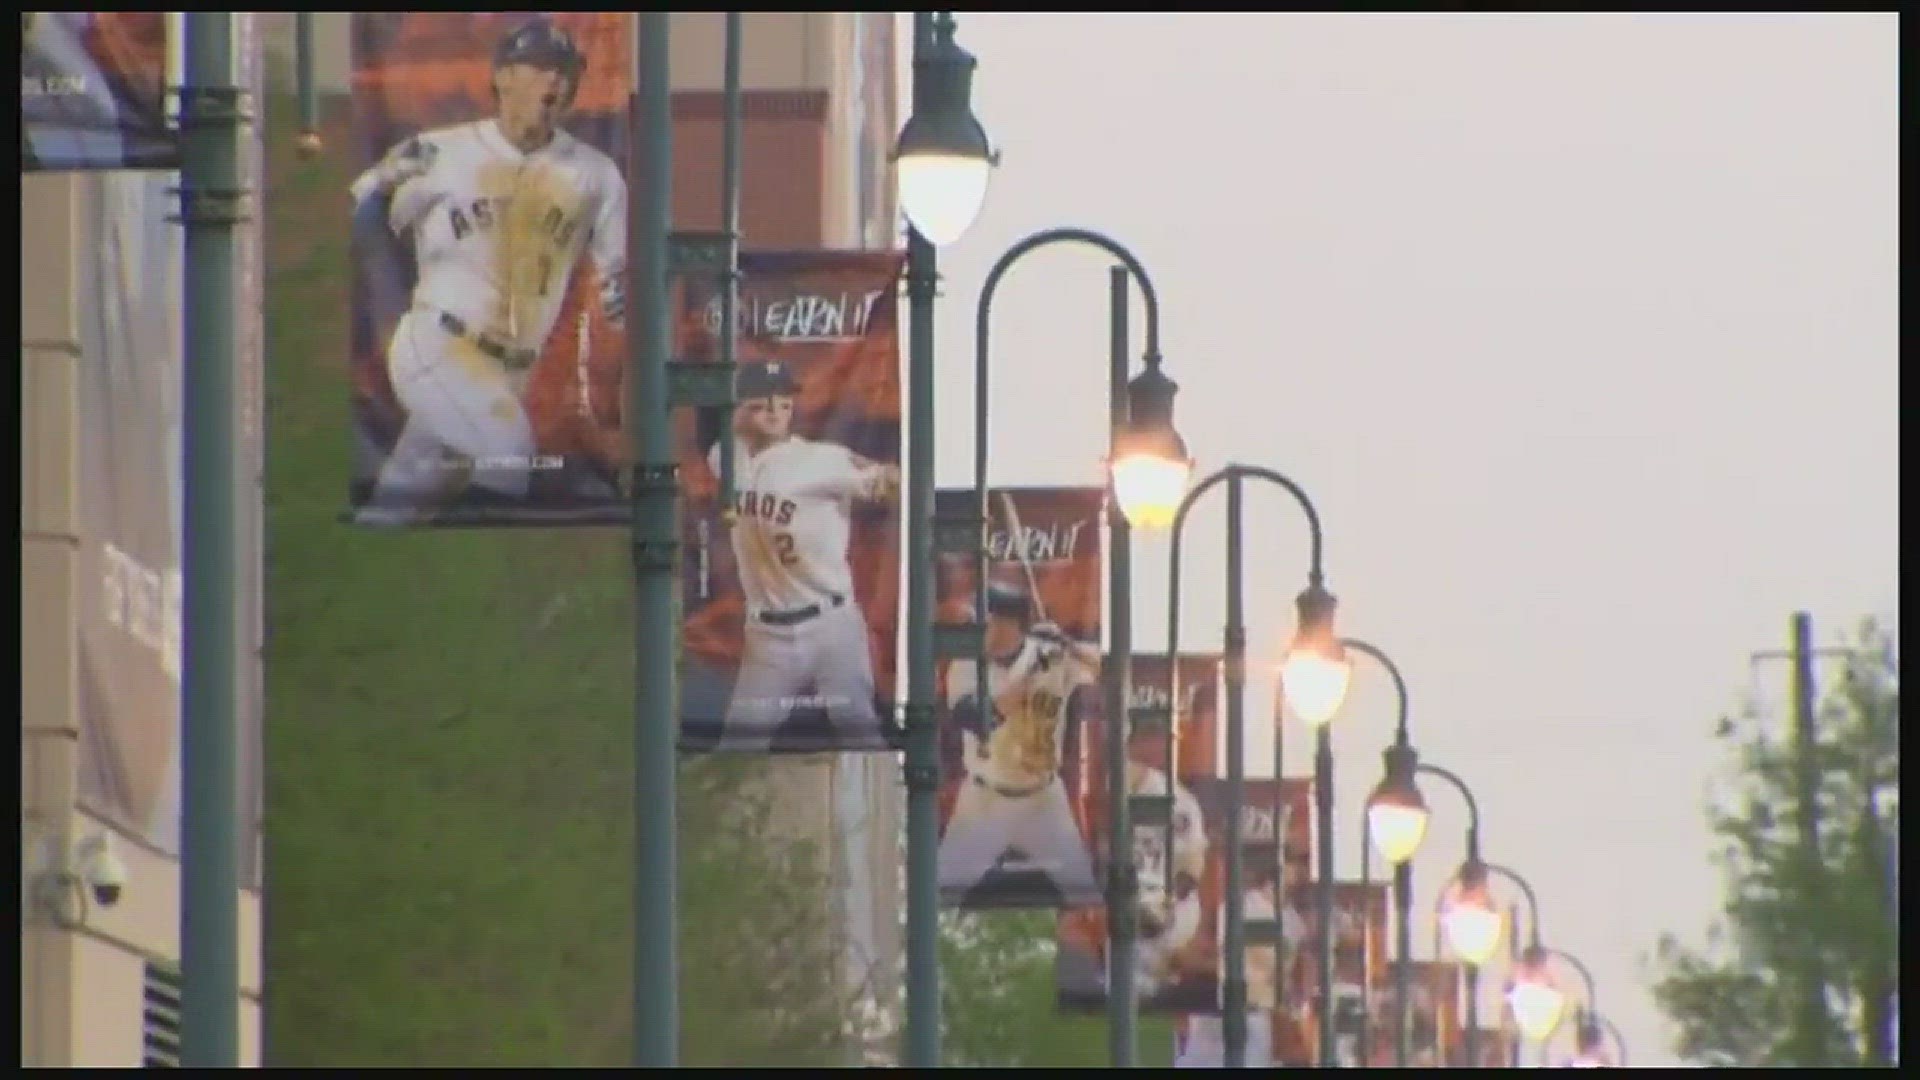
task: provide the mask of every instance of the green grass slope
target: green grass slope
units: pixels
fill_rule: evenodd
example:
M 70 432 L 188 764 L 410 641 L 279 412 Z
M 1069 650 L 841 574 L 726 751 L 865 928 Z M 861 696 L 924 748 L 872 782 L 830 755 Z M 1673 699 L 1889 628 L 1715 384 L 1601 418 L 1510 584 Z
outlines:
M 304 162 L 291 152 L 295 121 L 285 97 L 271 102 L 267 198 L 267 515 L 265 1061 L 271 1066 L 617 1066 L 629 1059 L 632 891 L 631 590 L 620 532 L 501 530 L 377 534 L 340 524 L 349 470 L 346 102 L 329 102 L 326 155 Z M 794 1022 L 832 1000 L 820 983 L 830 951 L 813 852 L 757 843 L 766 808 L 740 793 L 753 764 L 699 761 L 682 770 L 683 1059 L 690 1064 L 802 1063 L 832 1052 L 830 1024 Z

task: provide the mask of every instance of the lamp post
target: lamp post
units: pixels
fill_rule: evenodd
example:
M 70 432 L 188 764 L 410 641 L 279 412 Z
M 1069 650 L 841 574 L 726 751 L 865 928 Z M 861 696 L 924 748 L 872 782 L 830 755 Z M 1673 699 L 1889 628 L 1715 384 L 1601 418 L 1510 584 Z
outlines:
M 1520 889 L 1527 901 L 1529 916 L 1529 949 L 1539 948 L 1541 944 L 1541 922 L 1537 895 L 1530 883 L 1516 872 L 1502 865 L 1487 864 L 1486 868 L 1489 874 L 1503 877 Z M 1511 961 L 1514 969 L 1518 969 L 1523 954 L 1518 944 L 1520 936 L 1516 928 L 1509 936 Z M 1519 1068 L 1521 1057 L 1521 1041 L 1516 1038 L 1511 1053 L 1511 1065 Z
M 1311 548 L 1307 590 L 1303 597 L 1313 595 L 1313 613 L 1322 622 L 1312 628 L 1311 642 L 1330 640 L 1334 603 L 1323 587 L 1323 534 L 1318 513 L 1302 489 L 1291 480 L 1272 470 L 1236 464 L 1224 467 L 1193 487 L 1179 503 L 1171 519 L 1167 653 L 1171 701 L 1179 701 L 1178 663 L 1181 538 L 1188 515 L 1204 494 L 1224 481 L 1227 485 L 1225 673 L 1227 698 L 1227 781 L 1225 919 L 1223 947 L 1223 1022 L 1225 1067 L 1244 1068 L 1247 1036 L 1247 987 L 1245 975 L 1244 858 L 1241 841 L 1241 813 L 1244 800 L 1244 710 L 1245 666 L 1242 492 L 1244 479 L 1264 480 L 1282 487 L 1297 500 L 1309 523 Z M 1169 800 L 1177 755 L 1177 729 L 1170 715 L 1168 724 Z M 1276 914 L 1284 908 L 1284 876 L 1276 877 Z M 1277 948 L 1280 922 L 1276 918 L 1268 929 Z M 1347 669 L 1342 665 L 1314 669 L 1335 675 Z M 1170 818 L 1165 852 L 1174 850 Z M 1279 779 L 1278 729 L 1276 724 L 1276 784 Z
M 1396 917 L 1395 987 L 1401 1003 L 1396 1024 L 1396 1066 L 1406 1068 L 1411 1055 L 1411 1029 L 1405 1004 L 1411 993 L 1411 920 L 1406 916 L 1411 904 L 1410 859 L 1424 837 L 1429 814 L 1416 786 L 1409 782 L 1399 788 L 1389 789 L 1387 780 L 1369 797 L 1363 823 L 1366 832 L 1361 849 L 1363 887 L 1371 884 L 1371 850 L 1377 847 L 1394 870 L 1394 901 Z M 1396 776 L 1395 767 L 1402 762 L 1395 752 L 1409 744 L 1409 694 L 1404 677 L 1392 659 L 1374 645 L 1357 639 L 1345 638 L 1343 646 L 1371 657 L 1387 671 L 1394 685 L 1397 701 L 1395 748 L 1388 751 L 1388 780 Z M 1370 980 L 1363 975 L 1359 1058 L 1363 1068 L 1371 1063 L 1371 1005 Z M 1370 958 L 1363 959 L 1363 971 Z
M 1480 813 L 1473 792 L 1458 775 L 1442 767 L 1420 762 L 1403 723 L 1385 754 L 1386 775 L 1368 800 L 1367 814 L 1371 844 L 1394 869 L 1397 934 L 1397 966 L 1396 1064 L 1406 1068 L 1411 1058 L 1411 860 L 1425 836 L 1429 812 L 1416 780 L 1422 774 L 1440 778 L 1459 792 L 1469 811 L 1465 859 L 1451 887 L 1441 892 L 1442 920 L 1451 948 L 1464 962 L 1467 999 L 1465 1025 L 1468 1060 L 1478 1061 L 1478 969 L 1490 959 L 1499 937 L 1502 922 L 1486 891 L 1487 867 L 1480 855 Z
M 1585 1006 L 1597 1010 L 1596 982 L 1589 968 L 1576 957 L 1562 950 L 1533 944 L 1524 952 L 1507 997 L 1522 1035 L 1534 1042 L 1543 1043 L 1550 1037 L 1563 1018 L 1566 998 L 1550 968 L 1553 958 L 1563 960 L 1581 976 L 1586 992 Z
M 936 1068 L 940 1064 L 938 941 L 938 811 L 939 761 L 934 709 L 936 686 L 933 639 L 934 373 L 933 313 L 938 281 L 936 244 L 956 240 L 978 214 L 993 159 L 969 102 L 975 59 L 954 42 L 952 13 L 914 13 L 912 115 L 902 129 L 895 154 L 900 203 L 908 221 L 909 376 L 906 552 L 908 561 L 907 620 L 908 681 L 905 713 L 907 813 L 906 1061 L 914 1068 Z
M 1109 1051 L 1114 1067 L 1131 1067 L 1135 1054 L 1134 960 L 1137 884 L 1131 858 L 1132 834 L 1125 773 L 1131 648 L 1130 526 L 1153 527 L 1170 523 L 1192 467 L 1183 442 L 1172 427 L 1172 402 L 1177 386 L 1161 372 L 1158 295 L 1139 260 L 1117 241 L 1091 230 L 1067 227 L 1032 233 L 1005 251 L 988 271 L 976 308 L 974 507 L 966 520 L 947 520 L 942 527 L 972 556 L 976 591 L 974 611 L 986 612 L 986 553 L 981 534 L 987 519 L 987 465 L 989 446 L 990 305 L 1001 280 L 1019 259 L 1037 249 L 1061 242 L 1095 246 L 1121 263 L 1110 273 L 1109 440 L 1109 485 L 1114 507 L 1108 510 L 1110 655 L 1103 673 L 1109 830 L 1107 867 Z M 1140 284 L 1147 314 L 1143 372 L 1130 379 L 1126 325 L 1129 276 Z M 975 671 L 986 671 L 984 636 L 977 622 L 966 628 L 966 648 L 956 656 L 975 660 Z
M 226 1068 L 239 1066 L 237 673 L 235 667 L 241 635 L 235 566 L 239 533 L 234 472 L 238 443 L 235 402 L 238 349 L 235 310 L 238 227 L 247 210 L 240 144 L 251 112 L 242 86 L 233 12 L 187 12 L 184 19 L 185 52 L 181 106 L 180 221 L 184 228 L 182 353 L 184 362 L 182 662 L 180 692 L 182 787 L 180 932 L 182 968 L 181 1063 L 188 1068 Z

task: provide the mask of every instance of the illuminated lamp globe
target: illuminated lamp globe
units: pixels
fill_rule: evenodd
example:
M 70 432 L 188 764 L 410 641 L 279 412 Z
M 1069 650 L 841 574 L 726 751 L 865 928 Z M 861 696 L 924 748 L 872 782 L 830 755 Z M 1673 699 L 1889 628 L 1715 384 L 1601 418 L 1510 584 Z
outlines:
M 1548 1038 L 1559 1025 L 1565 1005 L 1565 995 L 1546 977 L 1532 976 L 1516 981 L 1507 994 L 1507 1001 L 1521 1034 L 1530 1041 L 1539 1042 Z
M 1174 524 L 1186 496 L 1193 465 L 1184 442 L 1172 425 L 1172 402 L 1178 386 L 1159 370 L 1157 363 L 1152 363 L 1128 384 L 1129 420 L 1121 435 L 1110 467 L 1114 498 L 1129 525 L 1143 529 L 1166 528 Z
M 1302 721 L 1315 728 L 1323 727 L 1336 716 L 1347 695 L 1352 675 L 1352 665 L 1333 629 L 1335 598 L 1317 584 L 1312 584 L 1297 598 L 1297 631 L 1281 667 L 1281 687 L 1286 704 Z
M 1390 866 L 1399 866 L 1413 857 L 1423 841 L 1430 818 L 1429 810 L 1418 787 L 1399 778 L 1390 776 L 1382 781 L 1368 800 L 1366 812 L 1368 833 L 1375 850 Z
M 1463 962 L 1476 967 L 1484 966 L 1493 956 L 1500 942 L 1504 920 L 1486 889 L 1483 873 L 1476 875 L 1469 866 L 1452 888 L 1442 915 L 1443 928 L 1449 948 Z
M 977 218 L 984 201 L 990 172 L 998 160 L 969 104 L 975 58 L 952 41 L 952 16 L 940 12 L 935 27 L 935 39 L 914 62 L 914 111 L 900 132 L 895 151 L 896 180 L 901 208 L 916 232 L 934 246 L 942 246 L 958 240 Z

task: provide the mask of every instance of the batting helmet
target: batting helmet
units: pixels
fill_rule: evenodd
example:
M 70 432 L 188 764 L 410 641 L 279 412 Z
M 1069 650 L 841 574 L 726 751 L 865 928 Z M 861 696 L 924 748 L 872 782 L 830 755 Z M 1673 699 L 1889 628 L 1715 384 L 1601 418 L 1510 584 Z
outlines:
M 743 363 L 738 366 L 736 381 L 736 395 L 739 400 L 746 400 L 776 396 L 792 396 L 797 386 L 787 362 L 773 361 Z
M 995 581 L 989 583 L 987 591 L 987 609 L 989 614 L 1017 620 L 1024 626 L 1030 621 L 1033 613 L 1032 599 L 1023 588 L 1009 583 Z
M 497 43 L 493 58 L 494 69 L 513 64 L 524 64 L 559 72 L 568 78 L 571 90 L 577 90 L 585 65 L 585 57 L 570 35 L 546 19 L 538 18 L 525 23 L 505 36 Z

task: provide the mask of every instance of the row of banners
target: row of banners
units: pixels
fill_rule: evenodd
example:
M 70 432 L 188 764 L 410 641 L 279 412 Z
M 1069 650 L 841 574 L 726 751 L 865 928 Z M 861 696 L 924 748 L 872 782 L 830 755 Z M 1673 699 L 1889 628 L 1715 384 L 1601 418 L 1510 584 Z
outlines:
M 629 41 L 621 14 L 358 13 L 353 20 L 355 110 L 353 402 L 359 449 L 349 494 L 356 522 L 369 526 L 607 526 L 627 521 L 623 302 Z M 730 416 L 688 406 L 674 410 L 673 441 L 682 484 L 682 748 L 695 751 L 886 751 L 898 749 L 898 583 L 901 553 L 900 255 L 892 252 L 743 252 L 736 323 L 739 403 Z M 943 557 L 934 568 L 938 621 L 984 624 L 989 703 L 980 703 L 975 660 L 941 663 L 937 703 L 943 762 L 939 875 L 944 902 L 961 908 L 1060 907 L 1059 1002 L 1071 1010 L 1103 1007 L 1106 960 L 1101 888 L 1106 810 L 1101 632 L 1102 489 L 1028 488 L 992 492 L 986 534 L 989 582 L 980 590 L 969 557 Z M 1128 744 L 1127 795 L 1174 794 L 1172 827 L 1135 830 L 1142 889 L 1139 984 L 1146 1010 L 1181 1014 L 1217 1010 L 1226 792 L 1214 775 L 1220 657 L 1134 657 L 1134 704 L 1171 707 L 1181 750 L 1170 770 L 1165 735 L 1136 734 Z M 1248 783 L 1249 917 L 1272 917 L 1279 836 L 1300 862 L 1286 879 L 1304 882 L 1309 848 L 1307 785 L 1267 780 Z M 675 359 L 716 363 L 722 324 L 715 284 L 685 279 L 673 285 Z M 1346 921 L 1384 931 L 1384 893 L 1373 889 L 1367 915 L 1343 894 Z M 735 497 L 720 505 L 720 439 L 733 436 Z M 1298 938 L 1314 935 L 1300 890 L 1290 889 L 1285 913 Z M 971 491 L 940 491 L 937 510 L 964 509 Z

